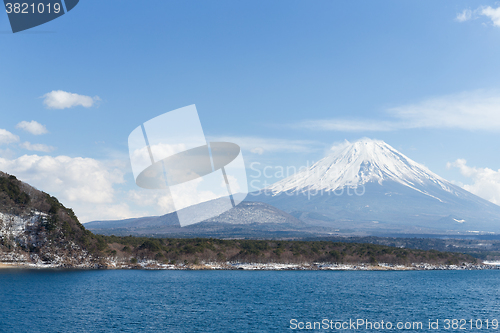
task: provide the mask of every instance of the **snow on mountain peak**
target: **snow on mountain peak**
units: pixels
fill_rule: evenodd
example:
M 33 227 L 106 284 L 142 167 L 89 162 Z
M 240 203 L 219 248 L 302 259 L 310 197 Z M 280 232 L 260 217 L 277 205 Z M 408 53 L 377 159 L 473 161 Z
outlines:
M 404 155 L 383 141 L 364 138 L 353 143 L 349 143 L 338 149 L 334 150 L 332 154 L 322 159 L 307 169 L 297 173 L 274 184 L 267 188 L 274 194 L 287 191 L 297 191 L 314 190 L 333 191 L 347 186 L 355 188 L 370 182 L 376 182 L 382 185 L 384 181 L 394 181 L 440 200 L 426 192 L 422 187 L 431 184 L 435 185 L 448 192 L 454 192 L 451 188 L 452 184 L 433 173 L 424 166 L 417 163 Z

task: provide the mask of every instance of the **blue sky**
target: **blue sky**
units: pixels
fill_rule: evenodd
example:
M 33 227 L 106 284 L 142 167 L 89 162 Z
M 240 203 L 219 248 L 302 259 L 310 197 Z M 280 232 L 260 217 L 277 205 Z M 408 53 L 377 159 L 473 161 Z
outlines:
M 500 60 L 500 3 L 492 1 L 256 1 L 85 0 L 66 15 L 29 31 L 11 34 L 7 14 L 0 15 L 0 159 L 0 168 L 59 198 L 66 205 L 73 208 L 82 221 L 119 218 L 164 213 L 168 205 L 161 195 L 143 191 L 135 186 L 128 159 L 127 138 L 131 131 L 143 122 L 168 111 L 196 103 L 205 136 L 216 139 L 225 138 L 241 145 L 247 166 L 301 166 L 324 157 L 332 145 L 365 137 L 381 139 L 438 174 L 494 202 L 500 203 Z M 58 90 L 79 95 L 72 104 L 50 104 L 50 93 Z

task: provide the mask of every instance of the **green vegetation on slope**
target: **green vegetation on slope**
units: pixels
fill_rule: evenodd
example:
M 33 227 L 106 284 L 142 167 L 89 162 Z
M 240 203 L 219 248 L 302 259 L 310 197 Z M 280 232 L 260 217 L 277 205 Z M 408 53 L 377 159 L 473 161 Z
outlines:
M 86 252 L 96 259 L 101 255 L 102 251 L 107 248 L 107 244 L 101 236 L 95 235 L 84 227 L 78 220 L 72 209 L 64 207 L 56 198 L 34 188 L 20 181 L 14 176 L 0 173 L 0 212 L 26 219 L 31 218 L 35 212 L 42 213 L 43 217 L 26 231 L 28 235 L 15 239 L 6 232 L 0 235 L 0 250 L 6 251 L 21 250 L 30 254 L 37 254 L 43 260 L 50 260 L 54 255 L 72 257 L 78 256 Z M 0 230 L 9 231 L 11 220 L 0 221 Z
M 7 177 L 0 177 L 0 192 L 3 192 L 10 200 L 16 204 L 24 206 L 28 204 L 30 200 L 30 196 L 26 193 L 22 192 L 18 184 L 19 181 L 15 178 L 17 177 L 11 175 Z

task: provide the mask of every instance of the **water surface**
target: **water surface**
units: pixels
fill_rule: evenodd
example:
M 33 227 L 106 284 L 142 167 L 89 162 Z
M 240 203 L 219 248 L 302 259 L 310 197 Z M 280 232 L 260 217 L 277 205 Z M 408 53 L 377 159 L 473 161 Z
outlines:
M 440 329 L 431 331 L 445 331 L 443 319 L 500 319 L 500 271 L 411 271 L 398 272 L 360 271 L 155 271 L 133 270 L 71 271 L 20 270 L 0 270 L 0 332 L 292 332 L 290 320 L 306 323 L 325 319 L 343 321 L 362 319 L 378 322 L 422 322 L 426 332 L 429 320 L 440 319 Z

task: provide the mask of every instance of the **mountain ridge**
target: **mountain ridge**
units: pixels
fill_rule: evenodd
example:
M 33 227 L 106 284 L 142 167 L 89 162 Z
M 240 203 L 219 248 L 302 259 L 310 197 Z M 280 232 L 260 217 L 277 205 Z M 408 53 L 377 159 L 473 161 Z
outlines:
M 122 220 L 94 221 L 85 223 L 85 227 L 98 234 L 115 235 L 163 235 L 167 234 L 180 236 L 193 235 L 209 237 L 253 236 L 262 237 L 267 233 L 271 235 L 278 233 L 289 232 L 295 235 L 298 230 L 304 229 L 308 225 L 293 216 L 265 203 L 245 201 L 233 208 L 219 215 L 190 226 L 180 227 L 176 212 L 169 213 L 161 216 L 142 217 Z M 213 205 L 217 205 L 218 199 L 200 204 L 200 209 L 208 209 Z

